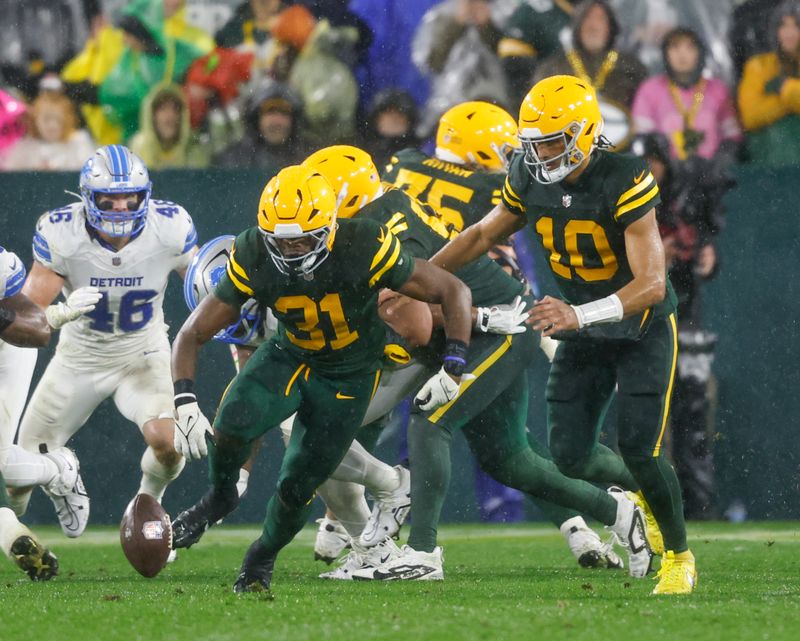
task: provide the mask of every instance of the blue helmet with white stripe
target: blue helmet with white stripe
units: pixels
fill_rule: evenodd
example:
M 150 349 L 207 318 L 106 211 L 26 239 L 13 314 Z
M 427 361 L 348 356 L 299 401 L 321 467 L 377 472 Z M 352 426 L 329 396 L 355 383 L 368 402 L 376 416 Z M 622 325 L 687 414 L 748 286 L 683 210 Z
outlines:
M 184 283 L 184 295 L 189 310 L 194 310 L 207 295 L 212 292 L 225 273 L 227 264 L 235 237 L 231 235 L 224 235 L 206 242 L 194 257 L 187 271 Z M 244 345 L 251 343 L 259 334 L 262 328 L 263 315 L 256 300 L 251 298 L 242 305 L 240 317 L 237 322 L 218 332 L 213 338 L 222 342 Z
M 84 165 L 80 174 L 80 192 L 86 211 L 87 223 L 97 230 L 114 237 L 130 236 L 141 230 L 145 222 L 152 186 L 147 168 L 141 159 L 123 145 L 108 145 L 97 149 Z M 130 194 L 132 198 L 127 211 L 114 211 L 108 200 L 98 203 L 98 195 Z

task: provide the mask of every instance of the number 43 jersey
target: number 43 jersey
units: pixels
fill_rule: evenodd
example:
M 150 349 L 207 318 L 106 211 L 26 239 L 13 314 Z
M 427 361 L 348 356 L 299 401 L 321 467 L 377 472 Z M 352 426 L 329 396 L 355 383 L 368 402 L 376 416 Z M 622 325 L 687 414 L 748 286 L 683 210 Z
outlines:
M 169 349 L 162 306 L 170 271 L 188 268 L 192 249 L 197 243 L 197 234 L 191 218 L 183 207 L 167 201 L 150 200 L 144 228 L 118 252 L 104 242 L 86 222 L 82 203 L 75 203 L 44 214 L 38 221 L 33 240 L 34 259 L 64 278 L 63 294 L 65 298 L 76 289 L 87 286 L 96 286 L 103 296 L 93 311 L 61 328 L 58 350 L 74 364 L 84 367 L 102 367 L 106 364 L 140 356 L 147 351 Z

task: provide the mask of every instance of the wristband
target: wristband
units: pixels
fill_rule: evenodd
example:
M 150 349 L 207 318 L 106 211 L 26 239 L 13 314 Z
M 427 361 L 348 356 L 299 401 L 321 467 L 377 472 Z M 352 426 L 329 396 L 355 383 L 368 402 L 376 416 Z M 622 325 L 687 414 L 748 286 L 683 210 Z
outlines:
M 623 317 L 623 307 L 621 302 L 616 294 L 611 294 L 610 296 L 580 305 L 572 305 L 571 307 L 575 312 L 578 322 L 579 329 L 586 326 L 617 322 L 621 321 Z
M 0 307 L 0 334 L 4 331 L 13 323 L 16 317 L 16 314 L 15 310 L 2 307 Z
M 456 339 L 447 339 L 446 341 L 444 354 L 442 358 L 444 371 L 455 377 L 460 377 L 465 371 L 467 362 L 466 358 L 468 345 L 464 342 Z
M 193 391 L 194 383 L 191 379 L 180 379 L 174 382 L 174 401 L 176 407 L 197 401 L 196 396 Z

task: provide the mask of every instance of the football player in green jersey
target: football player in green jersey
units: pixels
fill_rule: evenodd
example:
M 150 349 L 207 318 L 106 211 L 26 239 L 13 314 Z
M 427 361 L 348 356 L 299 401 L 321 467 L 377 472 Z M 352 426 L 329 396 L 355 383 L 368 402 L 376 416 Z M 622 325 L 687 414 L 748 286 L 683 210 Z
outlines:
M 256 350 L 226 392 L 215 419 L 209 464 L 212 487 L 198 503 L 178 516 L 173 527 L 175 547 L 188 547 L 198 541 L 206 529 L 236 508 L 238 471 L 249 455 L 252 441 L 297 411 L 299 420 L 288 443 L 275 495 L 269 500 L 263 533 L 247 550 L 234 592 L 269 591 L 276 555 L 305 524 L 316 488 L 331 475 L 350 446 L 379 380 L 386 331 L 377 311 L 378 290 L 387 286 L 413 298 L 443 305 L 447 336 L 441 368 L 423 386 L 426 405 L 436 408 L 458 396 L 471 332 L 471 298 L 468 288 L 456 278 L 408 254 L 387 228 L 371 220 L 337 220 L 338 203 L 330 183 L 318 172 L 302 165 L 283 168 L 266 186 L 259 202 L 258 225 L 237 236 L 223 277 L 212 295 L 205 298 L 184 324 L 173 345 L 173 378 L 175 382 L 176 426 L 194 446 L 212 430 L 198 406 L 193 387 L 199 347 L 239 318 L 241 305 L 250 298 L 271 309 L 280 323 L 278 336 Z
M 435 544 L 440 511 L 449 485 L 450 438 L 457 429 L 464 433 L 482 468 L 497 480 L 539 498 L 588 513 L 611 527 L 631 553 L 630 574 L 643 577 L 649 568 L 651 555 L 645 542 L 641 511 L 621 492 L 606 493 L 588 483 L 570 479 L 560 473 L 553 462 L 535 453 L 528 442 L 526 431 L 528 384 L 526 370 L 536 351 L 538 340 L 530 329 L 517 324 L 527 316 L 519 313 L 504 333 L 487 334 L 478 318 L 488 312 L 487 325 L 493 325 L 502 305 L 519 311 L 518 299 L 524 286 L 486 256 L 456 273 L 471 288 L 478 309 L 474 311 L 475 331 L 467 356 L 466 379 L 460 396 L 437 408 L 425 402 L 425 387 L 414 399 L 421 412 L 414 415 L 409 429 L 409 450 L 412 468 L 411 485 L 414 514 L 410 538 L 401 555 L 378 567 L 352 571 L 352 578 L 390 580 L 443 579 L 442 549 Z M 384 192 L 369 154 L 354 147 L 341 146 L 322 149 L 304 162 L 328 177 L 342 203 L 339 216 L 372 219 L 385 225 L 412 255 L 426 258 L 445 245 L 451 233 L 430 208 L 423 206 L 405 192 L 390 188 Z M 377 530 L 368 523 L 360 540 L 367 545 Z
M 503 200 L 488 216 L 462 233 L 431 260 L 453 272 L 486 252 L 495 242 L 531 223 L 537 231 L 563 299 L 546 296 L 533 307 L 530 320 L 534 328 L 562 339 L 555 356 L 547 388 L 550 449 L 561 470 L 570 475 L 600 482 L 618 482 L 626 487 L 640 488 L 664 537 L 652 540 L 653 548 L 664 547 L 656 594 L 692 593 L 696 582 L 695 561 L 687 545 L 680 490 L 674 471 L 662 453 L 662 440 L 668 416 L 677 352 L 675 298 L 668 280 L 654 209 L 659 200 L 657 184 L 643 160 L 603 150 L 602 120 L 593 88 L 572 76 L 552 76 L 535 84 L 520 108 L 519 133 L 524 153 L 513 159 L 503 190 Z M 619 447 L 625 464 L 596 446 L 602 419 L 616 387 L 617 393 Z

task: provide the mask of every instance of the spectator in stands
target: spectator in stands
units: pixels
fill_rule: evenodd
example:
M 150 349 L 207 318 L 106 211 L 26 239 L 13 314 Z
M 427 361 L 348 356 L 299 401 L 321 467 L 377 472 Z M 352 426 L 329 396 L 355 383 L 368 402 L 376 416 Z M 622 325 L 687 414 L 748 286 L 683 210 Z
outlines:
M 4 168 L 5 160 L 25 134 L 25 115 L 28 108 L 23 101 L 16 98 L 7 92 L 0 90 L 0 169 Z
M 751 161 L 773 165 L 800 165 L 800 0 L 788 0 L 780 5 L 773 15 L 772 35 L 775 39 L 772 52 L 755 55 L 746 62 L 738 93 L 739 110 L 742 123 L 747 133 L 747 145 Z
M 585 0 L 575 7 L 572 17 L 572 47 L 564 51 L 559 51 L 542 62 L 537 68 L 531 84 L 547 76 L 565 74 L 576 76 L 591 84 L 596 90 L 605 124 L 603 134 L 619 148 L 624 148 L 633 134 L 630 111 L 636 89 L 646 76 L 646 70 L 636 58 L 615 48 L 619 27 L 615 14 L 606 0 Z
M 189 109 L 180 87 L 174 84 L 154 86 L 142 104 L 140 118 L 140 129 L 130 140 L 130 149 L 139 156 L 149 169 L 178 168 L 202 168 L 209 164 L 210 159 L 206 148 L 193 134 L 190 125 Z
M 225 48 L 216 48 L 213 52 L 196 60 L 188 70 L 184 87 L 190 111 L 190 120 L 193 131 L 202 139 L 212 155 L 218 154 L 242 137 L 243 133 L 243 125 L 237 100 L 242 86 L 250 80 L 253 54 Z
M 551 2 L 540 3 L 532 2 L 521 2 L 509 19 L 505 27 L 503 36 L 498 45 L 498 53 L 502 61 L 510 84 L 513 103 L 518 105 L 531 87 L 530 80 L 534 75 L 536 64 L 562 50 L 562 46 L 570 41 L 570 20 L 578 0 L 555 0 Z
M 111 121 L 99 102 L 98 88 L 118 62 L 124 50 L 124 32 L 113 25 L 101 10 L 90 18 L 90 36 L 81 52 L 66 64 L 61 73 L 62 80 L 65 84 L 65 91 L 80 107 L 81 114 L 92 136 L 98 145 L 118 144 L 122 142 L 122 130 L 120 126 Z
M 200 56 L 200 52 L 187 42 L 167 36 L 164 30 L 163 0 L 134 0 L 123 9 L 118 26 L 124 31 L 125 45 L 122 54 L 114 67 L 101 83 L 99 89 L 99 102 L 107 111 L 111 120 L 120 126 L 123 140 L 127 141 L 139 127 L 139 113 L 141 104 L 152 87 L 162 83 L 181 82 L 192 61 Z
M 39 96 L 34 100 L 28 113 L 29 121 L 28 132 L 13 148 L 5 160 L 3 170 L 79 170 L 95 149 L 95 144 L 86 130 L 79 128 L 76 109 L 72 101 L 59 90 L 60 84 L 56 77 L 45 81 L 45 87 L 51 87 L 40 92 Z
M 438 0 L 350 0 L 349 8 L 367 22 L 373 34 L 373 40 L 364 66 L 356 70 L 360 90 L 361 106 L 370 106 L 375 94 L 385 89 L 402 88 L 412 95 L 417 105 L 422 105 L 427 101 L 429 89 L 427 80 L 412 62 L 411 51 L 411 42 L 417 27 L 426 11 L 436 4 Z
M 245 129 L 244 137 L 216 157 L 213 164 L 218 167 L 233 168 L 253 167 L 276 172 L 282 167 L 302 162 L 310 151 L 300 129 L 302 110 L 300 99 L 284 84 L 270 79 L 265 79 L 260 82 L 245 103 L 244 119 Z
M 281 0 L 246 0 L 238 6 L 229 20 L 217 33 L 215 37 L 217 45 L 221 47 L 233 48 L 254 54 L 253 68 L 254 76 L 258 76 L 265 73 L 270 64 L 272 54 L 269 45 L 271 39 L 270 26 L 277 15 L 286 4 Z
M 632 110 L 636 132 L 642 134 L 656 132 L 663 134 L 669 140 L 671 157 L 682 161 L 693 155 L 709 160 L 720 154 L 726 154 L 728 164 L 736 157 L 742 136 L 732 98 L 726 85 L 720 79 L 704 77 L 706 48 L 697 33 L 687 28 L 675 28 L 667 34 L 662 45 L 665 73 L 646 80 L 637 91 Z
M 419 141 L 415 135 L 418 113 L 416 104 L 413 98 L 407 91 L 400 89 L 387 89 L 375 95 L 368 114 L 366 131 L 364 137 L 364 149 L 370 153 L 377 167 L 382 167 L 389 163 L 393 154 L 402 149 L 419 146 Z
M 747 0 L 737 6 L 733 11 L 728 41 L 733 63 L 735 78 L 740 79 L 745 61 L 756 54 L 767 52 L 772 49 L 772 38 L 770 34 L 770 27 L 771 17 L 775 9 L 785 0 Z
M 412 46 L 412 58 L 417 67 L 431 78 L 431 94 L 423 112 L 418 133 L 423 137 L 429 136 L 433 131 L 441 114 L 456 104 L 488 95 L 499 104 L 509 104 L 509 93 L 504 71 L 496 52 L 502 35 L 505 22 L 517 4 L 512 0 L 446 0 L 427 11 L 415 34 Z
M 164 26 L 165 34 L 170 37 L 187 42 L 203 54 L 208 54 L 216 47 L 213 37 L 202 29 L 188 23 L 186 19 L 186 0 L 163 0 L 163 10 L 165 21 Z
M 678 161 L 671 154 L 669 141 L 662 133 L 651 133 L 635 137 L 632 146 L 633 152 L 647 160 L 661 191 L 661 204 L 657 206 L 656 212 L 665 252 L 670 279 L 678 297 L 678 362 L 671 409 L 672 458 L 682 487 L 685 516 L 692 519 L 712 519 L 718 516 L 714 502 L 715 486 L 715 472 L 713 462 L 714 433 L 709 385 L 717 336 L 704 329 L 701 311 L 702 284 L 717 274 L 718 265 L 715 240 L 722 226 L 722 197 L 734 184 L 727 174 L 716 180 L 694 161 L 700 159 L 696 155 L 686 161 Z
M 317 20 L 303 5 L 293 5 L 280 12 L 271 25 L 271 33 L 277 45 L 275 58 L 271 74 L 279 80 L 285 79 L 290 88 L 301 98 L 307 135 L 320 147 L 340 143 L 352 143 L 355 135 L 355 118 L 358 101 L 358 88 L 353 73 L 344 60 L 353 60 L 351 53 L 358 38 L 358 30 L 354 27 L 331 27 L 327 20 Z

